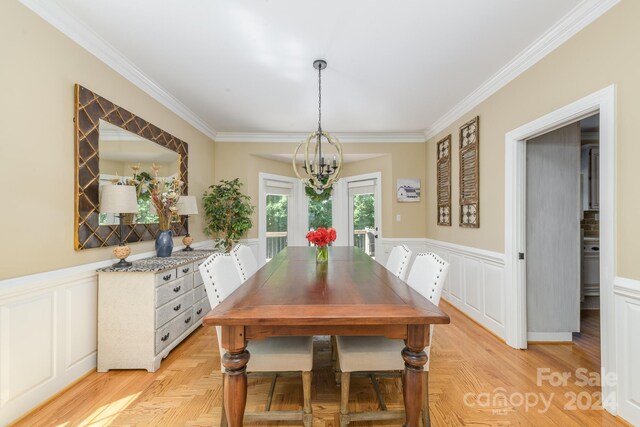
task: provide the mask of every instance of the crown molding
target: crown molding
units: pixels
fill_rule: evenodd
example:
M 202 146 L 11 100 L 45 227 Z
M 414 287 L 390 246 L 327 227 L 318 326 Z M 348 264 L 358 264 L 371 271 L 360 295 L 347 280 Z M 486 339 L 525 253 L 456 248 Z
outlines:
M 506 65 L 425 130 L 425 136 L 427 140 L 433 137 L 445 129 L 524 72 L 554 50 L 617 4 L 621 0 L 584 0 L 541 36 L 513 59 Z
M 306 140 L 310 133 L 294 132 L 265 132 L 261 133 L 251 132 L 218 132 L 215 141 L 220 142 L 247 143 L 300 143 Z M 341 143 L 423 143 L 426 141 L 424 133 L 419 132 L 411 133 L 390 133 L 380 132 L 378 133 L 332 133 L 333 136 L 338 138 Z
M 85 25 L 66 12 L 57 2 L 48 0 L 18 0 L 24 5 L 89 52 L 157 101 L 207 136 L 213 140 L 217 132 L 186 106 L 145 74 L 117 50 Z

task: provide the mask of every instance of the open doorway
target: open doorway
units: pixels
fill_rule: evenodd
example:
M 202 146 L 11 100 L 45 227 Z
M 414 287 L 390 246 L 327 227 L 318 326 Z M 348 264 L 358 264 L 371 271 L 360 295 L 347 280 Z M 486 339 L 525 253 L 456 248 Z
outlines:
M 527 329 L 526 261 L 525 256 L 526 240 L 526 141 L 569 124 L 599 113 L 599 182 L 600 280 L 600 333 L 601 375 L 616 371 L 618 364 L 617 355 L 620 351 L 616 338 L 614 303 L 614 283 L 616 259 L 615 244 L 615 106 L 615 86 L 611 85 L 512 130 L 505 134 L 505 281 L 511 285 L 506 287 L 505 301 L 506 305 L 505 330 L 507 344 L 515 348 L 527 349 Z M 614 396 L 620 392 L 621 384 L 602 382 L 602 394 L 608 396 Z M 603 400 L 603 407 L 615 415 L 617 401 L 613 399 Z
M 599 264 L 600 260 L 599 246 L 599 114 L 595 114 L 526 141 L 526 251 L 527 338 L 529 342 L 573 342 L 592 357 L 598 367 L 600 362 Z

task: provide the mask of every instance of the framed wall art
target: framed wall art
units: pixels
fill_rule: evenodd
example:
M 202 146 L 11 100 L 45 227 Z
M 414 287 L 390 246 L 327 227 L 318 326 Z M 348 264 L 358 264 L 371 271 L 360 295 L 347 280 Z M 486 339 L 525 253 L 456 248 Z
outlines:
M 459 200 L 460 204 L 459 223 L 460 227 L 475 228 L 479 228 L 479 123 L 479 117 L 477 116 L 460 127 L 459 142 L 459 161 L 460 165 Z
M 436 144 L 437 152 L 437 209 L 438 225 L 451 226 L 451 134 L 441 140 Z
M 396 193 L 398 202 L 420 202 L 420 179 L 397 179 L 397 188 Z

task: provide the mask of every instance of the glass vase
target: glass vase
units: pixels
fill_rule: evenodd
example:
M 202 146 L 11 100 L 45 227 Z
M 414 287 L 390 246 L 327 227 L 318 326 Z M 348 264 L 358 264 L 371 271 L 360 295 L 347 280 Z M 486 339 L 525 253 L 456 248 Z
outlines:
M 328 261 L 328 246 L 316 246 L 316 263 L 321 264 L 327 263 Z

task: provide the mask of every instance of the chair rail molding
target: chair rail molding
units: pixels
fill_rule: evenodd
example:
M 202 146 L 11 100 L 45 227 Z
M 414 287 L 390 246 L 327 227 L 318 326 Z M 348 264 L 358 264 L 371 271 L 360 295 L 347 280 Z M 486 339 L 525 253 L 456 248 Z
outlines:
M 115 260 L 106 260 L 52 271 L 9 279 L 0 281 L 0 425 L 6 425 L 20 417 L 96 368 L 97 344 L 97 309 L 98 285 L 96 269 L 111 265 Z M 211 248 L 214 242 L 206 239 L 191 246 L 200 249 Z M 156 252 L 144 252 L 128 258 L 132 260 L 153 256 Z M 177 251 L 185 246 L 176 246 Z
M 611 85 L 506 133 L 505 138 L 505 276 L 508 285 L 505 290 L 506 304 L 506 342 L 514 348 L 527 348 L 526 297 L 526 260 L 519 260 L 518 253 L 525 252 L 526 226 L 525 220 L 526 202 L 525 174 L 526 170 L 526 140 L 533 138 L 564 126 L 596 113 L 600 113 L 600 254 L 601 322 L 601 351 L 603 372 L 616 372 L 617 355 L 622 350 L 616 341 L 616 317 L 614 313 L 614 282 L 616 258 L 615 216 L 616 196 L 615 173 L 616 140 L 615 126 L 616 86 Z M 620 382 L 617 386 L 604 382 L 603 387 L 603 405 L 610 413 L 617 414 L 615 399 L 604 396 L 613 396 L 624 387 L 624 379 L 619 375 Z

